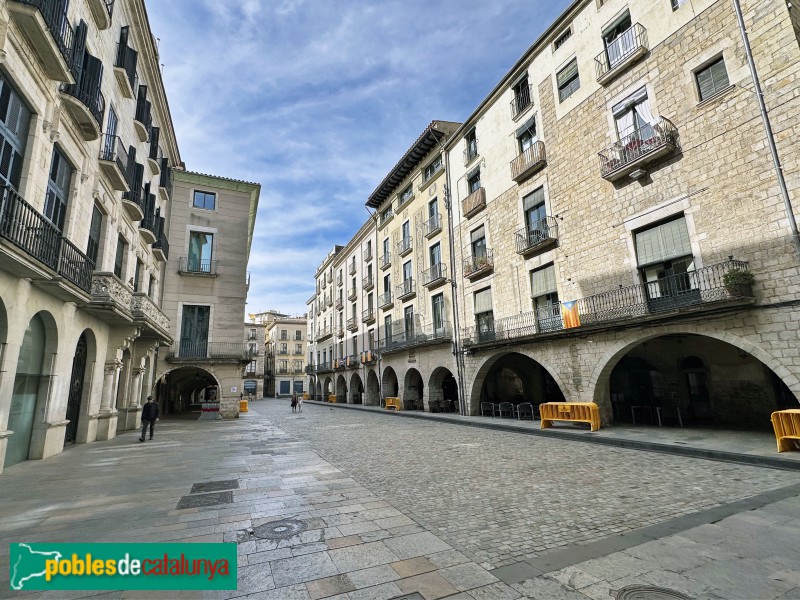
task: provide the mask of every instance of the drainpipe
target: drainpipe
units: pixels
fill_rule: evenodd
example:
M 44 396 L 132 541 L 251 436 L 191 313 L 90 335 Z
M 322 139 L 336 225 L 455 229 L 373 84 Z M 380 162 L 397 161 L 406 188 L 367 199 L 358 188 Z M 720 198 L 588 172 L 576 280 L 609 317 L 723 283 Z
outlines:
M 380 338 L 380 330 L 381 324 L 378 315 L 377 291 L 379 290 L 378 279 L 378 256 L 377 252 L 378 248 L 378 216 L 377 209 L 374 213 L 370 211 L 368 206 L 365 205 L 365 209 L 373 220 L 375 225 L 374 243 L 373 250 L 374 253 L 373 262 L 374 267 L 373 272 L 375 278 L 374 287 L 376 294 L 376 301 L 374 305 L 375 315 L 375 329 L 376 333 L 374 354 L 377 358 L 377 372 L 379 401 L 378 406 L 381 407 L 381 400 L 383 396 L 382 383 L 382 374 L 381 370 L 382 356 L 377 350 L 378 342 Z M 368 381 L 368 376 L 365 375 L 365 380 Z
M 777 178 L 789 223 L 791 233 L 797 252 L 800 257 L 800 235 L 789 196 L 771 125 L 756 68 L 739 0 L 732 0 L 737 17 L 739 27 L 760 110 Z

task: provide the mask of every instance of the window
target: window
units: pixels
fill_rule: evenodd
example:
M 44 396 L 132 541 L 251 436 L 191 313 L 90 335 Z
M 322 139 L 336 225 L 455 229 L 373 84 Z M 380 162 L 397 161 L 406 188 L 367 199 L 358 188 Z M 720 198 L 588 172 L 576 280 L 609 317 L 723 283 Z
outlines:
M 525 216 L 525 222 L 527 233 L 536 232 L 540 232 L 545 233 L 547 229 L 545 201 L 543 188 L 539 188 L 523 198 L 523 208 Z
M 87 244 L 87 256 L 96 266 L 97 263 L 100 241 L 102 221 L 102 213 L 96 205 L 93 209 L 89 233 L 89 238 Z
M 150 274 L 148 289 L 148 296 L 152 299 L 154 299 L 156 280 L 154 276 Z
M 477 145 L 477 141 L 476 132 L 474 128 L 465 136 L 466 149 L 465 150 L 466 162 L 469 162 L 475 158 L 478 154 Z
M 137 257 L 136 262 L 134 281 L 134 292 L 139 292 L 141 289 L 141 278 L 143 274 L 142 271 L 144 265 L 142 261 Z
M 280 354 L 286 355 L 287 353 L 288 355 L 288 344 L 286 343 L 281 343 L 280 348 Z
M 445 326 L 444 315 L 445 317 L 444 306 L 444 296 L 442 292 L 432 297 L 432 321 L 435 332 L 441 332 Z
M 577 59 L 573 59 L 570 63 L 557 73 L 557 83 L 559 95 L 559 101 L 562 102 L 580 88 L 580 82 L 578 70 Z
M 385 238 L 383 242 L 383 255 L 385 258 L 386 261 L 390 255 L 389 248 L 389 239 Z
M 439 242 L 430 247 L 429 251 L 430 263 L 431 267 L 441 264 L 441 247 Z
M 73 170 L 59 149 L 54 145 L 45 201 L 44 215 L 59 231 L 63 230 L 69 193 L 69 188 Z
M 403 282 L 410 280 L 413 276 L 412 265 L 412 261 L 408 261 L 403 264 Z
M 610 27 L 603 33 L 603 37 L 608 67 L 612 69 L 626 58 L 637 46 L 635 32 L 631 27 L 632 23 L 629 13 L 625 13 Z
M 298 355 L 303 354 L 302 348 L 302 344 L 296 344 L 295 347 L 295 355 Z
M 183 306 L 181 331 L 180 336 L 180 357 L 205 357 L 207 353 L 207 349 L 210 318 L 210 306 L 188 305 Z
M 351 304 L 351 317 L 352 319 L 356 319 L 357 317 L 357 306 L 355 302 Z
M 514 96 L 513 100 L 512 109 L 513 116 L 515 117 L 521 113 L 530 106 L 532 101 L 531 96 L 531 92 L 527 74 L 526 74 L 512 87 Z
M 517 129 L 516 134 L 520 154 L 524 153 L 527 150 L 538 140 L 537 134 L 535 117 L 530 117 L 521 127 Z
M 477 259 L 486 257 L 487 251 L 485 233 L 485 229 L 483 225 L 471 232 L 471 249 L 473 258 Z
M 210 273 L 212 264 L 213 233 L 196 232 L 190 232 L 189 249 L 187 260 L 187 271 L 197 273 Z
M 554 41 L 554 50 L 558 49 L 571 37 L 572 31 L 571 27 L 569 27 L 561 33 Z
M 532 305 L 535 312 L 538 325 L 540 330 L 545 331 L 561 328 L 561 318 L 560 307 L 557 289 L 554 264 L 551 264 L 531 272 L 531 291 Z
M 13 189 L 18 190 L 21 177 L 23 160 L 27 141 L 31 116 L 30 111 L 2 72 L 0 72 L 0 155 L 2 159 L 0 166 L 0 186 L 10 185 Z
M 474 309 L 476 328 L 479 340 L 484 340 L 489 339 L 493 334 L 494 328 L 491 289 L 490 287 L 474 293 Z
M 635 242 L 638 266 L 646 287 L 649 300 L 685 295 L 696 287 L 687 273 L 694 270 L 694 260 L 685 219 L 683 215 L 679 217 L 650 227 L 635 233 Z
M 403 204 L 403 203 L 407 202 L 413 198 L 413 185 L 409 185 L 399 196 L 399 204 Z
M 288 330 L 285 329 L 281 329 L 280 334 L 280 339 L 283 340 L 287 340 L 288 338 Z
M 403 242 L 406 242 L 410 240 L 410 221 L 406 221 L 402 224 L 401 231 L 401 237 Z
M 437 174 L 441 170 L 442 166 L 442 159 L 441 155 L 437 155 L 432 162 L 425 167 L 423 177 L 423 181 L 427 182 Z
M 404 308 L 404 331 L 406 339 L 408 339 L 414 336 L 415 327 L 414 326 L 414 313 L 413 304 Z
M 127 253 L 127 248 L 128 244 L 122 236 L 119 236 L 115 255 L 114 273 L 118 278 L 122 279 L 123 275 L 123 270 Z
M 481 186 L 480 169 L 478 168 L 469 173 L 467 177 L 468 193 L 471 194 L 477 191 Z
M 439 215 L 438 206 L 438 200 L 439 199 L 435 198 L 429 202 L 428 209 L 428 215 L 429 219 L 438 219 Z
M 249 338 L 247 339 L 256 339 L 257 337 L 257 330 L 254 328 L 250 328 L 249 331 Z
M 391 340 L 392 336 L 392 320 L 391 315 L 387 315 L 384 319 L 384 339 Z
M 289 395 L 291 387 L 291 382 L 287 380 L 283 380 L 279 382 L 280 391 L 278 392 L 282 395 Z M 288 367 L 282 369 L 285 373 L 288 369 Z
M 248 344 L 248 353 L 251 355 L 255 355 L 257 352 L 257 348 L 255 343 L 252 343 Z M 255 361 L 250 362 L 253 366 L 253 372 L 255 369 Z
M 295 333 L 295 340 L 302 340 L 302 333 L 300 330 L 296 330 Z
M 721 57 L 712 63 L 696 72 L 696 77 L 700 101 L 708 99 L 712 97 L 729 86 L 729 78 L 725 66 L 724 59 Z
M 353 277 L 351 281 L 351 289 L 354 293 L 356 290 L 356 277 Z
M 629 136 L 635 136 L 630 141 L 634 139 L 643 140 L 650 140 L 655 134 L 653 127 L 657 120 L 652 114 L 646 89 L 642 87 L 624 100 L 612 107 L 612 113 L 614 117 L 618 136 L 620 140 Z
M 391 274 L 388 274 L 384 276 L 384 292 L 390 292 L 391 286 Z
M 672 8 L 673 11 L 677 10 L 681 6 L 687 2 L 687 0 L 671 0 L 671 4 Z
M 193 200 L 193 207 L 209 210 L 215 210 L 216 204 L 216 194 L 212 192 L 196 191 L 195 190 Z
M 393 214 L 391 206 L 387 206 L 381 213 L 381 223 L 383 223 L 389 220 L 393 215 Z

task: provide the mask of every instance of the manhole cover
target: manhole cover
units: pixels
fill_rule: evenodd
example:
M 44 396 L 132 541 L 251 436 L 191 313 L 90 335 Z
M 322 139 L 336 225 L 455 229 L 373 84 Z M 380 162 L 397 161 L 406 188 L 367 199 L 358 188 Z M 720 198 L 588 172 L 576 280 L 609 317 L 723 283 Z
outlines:
M 221 492 L 202 494 L 181 497 L 175 509 L 198 508 L 230 503 L 233 503 L 232 491 Z
M 237 480 L 220 480 L 218 481 L 202 482 L 193 484 L 189 494 L 192 494 L 206 492 L 213 492 L 225 490 L 238 489 L 239 485 Z
M 263 539 L 270 539 L 277 540 L 290 538 L 306 530 L 308 526 L 306 522 L 294 519 L 287 519 L 285 520 L 275 521 L 254 527 L 253 532 L 253 536 Z
M 692 600 L 691 597 L 679 592 L 670 589 L 646 585 L 634 585 L 627 586 L 615 592 L 615 600 Z

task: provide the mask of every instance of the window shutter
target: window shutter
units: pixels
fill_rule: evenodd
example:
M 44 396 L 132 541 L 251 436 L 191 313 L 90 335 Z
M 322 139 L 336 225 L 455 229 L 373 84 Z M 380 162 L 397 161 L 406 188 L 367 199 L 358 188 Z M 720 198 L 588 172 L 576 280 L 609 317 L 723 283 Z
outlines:
M 475 305 L 475 314 L 479 314 L 493 311 L 492 304 L 491 288 L 488 288 L 475 293 L 474 299 Z
M 552 264 L 544 268 L 531 272 L 531 295 L 533 298 L 557 291 L 554 265 Z
M 540 187 L 532 193 L 528 195 L 523 198 L 523 210 L 526 212 L 537 206 L 545 201 L 544 188 Z
M 568 65 L 557 74 L 557 82 L 559 87 L 561 87 L 578 73 L 578 69 L 577 60 L 573 59 Z
M 705 100 L 729 85 L 729 81 L 723 58 L 720 59 L 697 73 L 697 80 L 701 100 Z
M 536 127 L 535 116 L 530 118 L 522 125 L 516 130 L 515 135 L 518 138 L 527 132 L 529 132 L 535 139 L 536 135 Z
M 692 254 L 688 231 L 684 216 L 636 234 L 636 241 L 637 261 L 639 266 L 656 263 L 678 257 Z
M 485 229 L 483 225 L 471 232 L 471 242 L 474 243 L 484 238 L 485 238 Z

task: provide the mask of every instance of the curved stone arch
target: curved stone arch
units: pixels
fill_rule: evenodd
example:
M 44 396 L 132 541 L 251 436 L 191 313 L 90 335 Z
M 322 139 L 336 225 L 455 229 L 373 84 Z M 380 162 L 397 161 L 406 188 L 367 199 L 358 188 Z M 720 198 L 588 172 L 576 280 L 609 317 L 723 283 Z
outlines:
M 542 367 L 554 380 L 566 399 L 570 400 L 567 393 L 570 389 L 564 383 L 559 372 L 554 370 L 550 365 L 536 357 L 532 352 L 524 350 L 515 350 L 513 351 L 504 351 L 487 357 L 475 371 L 475 374 L 471 381 L 468 385 L 470 390 L 467 400 L 467 414 L 471 415 L 475 415 L 479 414 L 479 410 L 482 387 L 486 377 L 493 366 L 502 358 L 509 355 L 515 354 L 523 356 L 531 360 Z
M 221 383 L 213 368 L 202 367 L 193 364 L 191 365 L 177 365 L 166 370 L 154 378 L 151 393 L 155 398 L 155 394 L 157 383 L 167 375 L 175 371 L 182 369 L 194 369 L 203 371 L 210 375 L 214 380 L 219 390 L 221 390 Z
M 422 403 L 423 399 L 425 385 L 424 380 L 418 369 L 412 367 L 407 370 L 404 377 L 403 392 L 402 400 L 407 410 L 416 402 Z M 417 387 L 412 386 L 416 383 L 418 383 Z
M 359 371 L 354 371 L 351 376 L 348 388 L 351 393 L 351 399 L 357 404 L 364 404 L 363 394 L 364 396 L 364 386 L 361 377 L 358 372 Z M 357 402 L 355 398 L 356 393 L 358 397 Z
M 0 344 L 3 344 L 7 342 L 8 332 L 8 322 L 7 311 L 6 306 L 3 300 L 2 296 L 0 296 Z
M 387 366 L 384 370 L 381 380 L 381 389 L 384 397 L 396 397 L 399 393 L 399 382 L 395 371 L 391 366 Z
M 86 345 L 86 366 L 84 374 L 83 390 L 81 397 L 81 407 L 80 412 L 81 416 L 89 414 L 89 406 L 91 395 L 91 382 L 93 378 L 91 371 L 97 360 L 97 340 L 94 331 L 90 328 L 85 328 L 75 340 L 75 344 L 73 348 L 77 347 L 80 337 L 85 335 Z
M 445 400 L 452 400 L 456 408 L 459 402 L 457 392 L 457 382 L 456 385 L 456 396 L 453 398 L 445 398 L 443 387 L 445 379 L 448 377 L 455 379 L 454 374 L 447 367 L 439 366 L 434 369 L 430 376 L 427 386 L 427 399 L 426 410 L 447 410 L 448 402 L 447 406 L 437 405 L 437 402 L 442 402 Z
M 609 384 L 611 373 L 623 356 L 635 347 L 649 340 L 671 334 L 682 334 L 703 336 L 727 343 L 746 352 L 772 370 L 786 385 L 795 396 L 800 400 L 800 381 L 797 376 L 791 373 L 785 366 L 762 347 L 744 338 L 726 331 L 709 329 L 690 324 L 660 325 L 641 333 L 633 339 L 630 337 L 616 342 L 605 352 L 592 373 L 586 389 L 590 395 L 588 399 L 599 405 L 605 421 L 610 419 L 611 409 Z
M 376 371 L 373 367 L 367 370 L 367 379 L 365 404 L 368 405 L 380 406 L 381 394 L 380 382 Z
M 311 399 L 316 399 L 317 381 L 316 377 L 313 375 L 309 375 L 309 381 L 308 392 Z
M 348 389 L 346 380 L 343 374 L 340 373 L 336 378 L 335 387 L 335 391 L 336 399 L 337 403 L 347 403 L 347 391 Z
M 323 394 L 322 381 L 319 379 L 317 379 L 316 386 L 316 395 L 314 399 L 317 400 L 322 400 L 323 398 Z
M 327 397 L 332 394 L 332 388 L 333 380 L 331 376 L 327 376 L 323 382 L 322 395 L 323 400 L 327 401 Z

